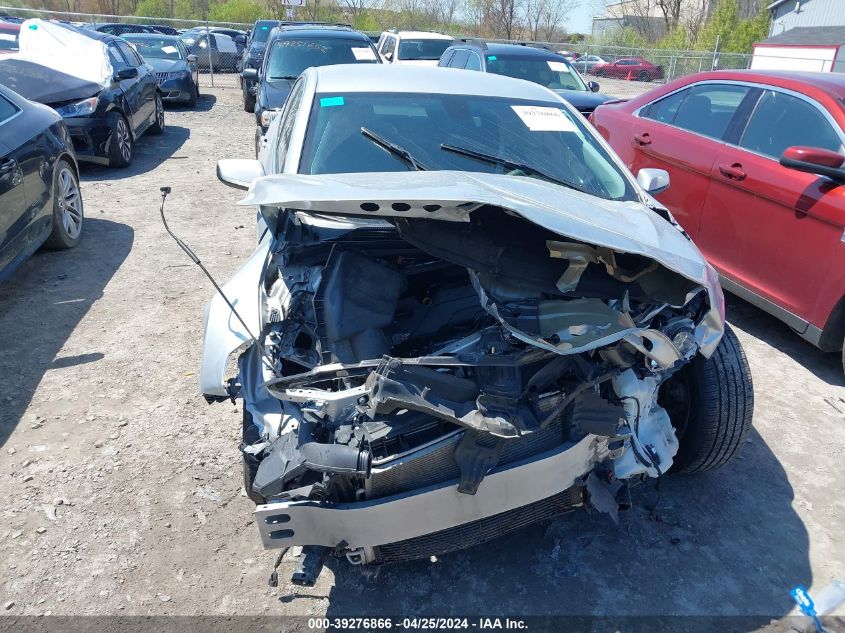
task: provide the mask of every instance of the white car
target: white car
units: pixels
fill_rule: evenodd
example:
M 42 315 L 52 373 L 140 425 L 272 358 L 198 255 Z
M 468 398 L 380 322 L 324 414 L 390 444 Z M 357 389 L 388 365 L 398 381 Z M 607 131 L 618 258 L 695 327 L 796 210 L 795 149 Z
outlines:
M 636 180 L 579 112 L 543 86 L 498 75 L 450 69 L 341 65 L 307 69 L 296 82 L 281 115 L 271 123 L 259 160 L 219 160 L 218 177 L 225 183 L 248 191 L 241 203 L 258 207 L 259 247 L 223 289 L 239 318 L 218 294 L 207 307 L 200 385 L 207 399 L 244 398 L 242 451 L 246 492 L 256 502 L 255 521 L 265 548 L 304 546 L 293 583 L 313 585 L 327 554 L 344 556 L 353 564 L 383 563 L 444 554 L 588 504 L 613 516 L 627 505 L 627 486 L 670 471 L 695 472 L 721 467 L 738 454 L 752 425 L 753 393 L 747 362 L 736 337 L 724 324 L 724 302 L 717 275 L 652 193 L 669 186 L 666 171 L 642 170 Z M 238 354 L 237 376 L 226 375 L 230 357 Z
M 387 31 L 382 33 L 377 44 L 377 50 L 384 63 L 389 64 L 415 65 L 422 66 L 437 66 L 438 61 L 443 52 L 453 43 L 454 39 L 450 36 L 434 32 L 416 31 Z

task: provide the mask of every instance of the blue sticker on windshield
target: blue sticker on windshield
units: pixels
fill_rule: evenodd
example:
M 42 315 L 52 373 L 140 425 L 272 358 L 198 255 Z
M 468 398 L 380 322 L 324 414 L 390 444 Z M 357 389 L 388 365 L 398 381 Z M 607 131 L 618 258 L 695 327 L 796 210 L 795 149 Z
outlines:
M 340 96 L 335 97 L 328 97 L 320 99 L 320 107 L 344 106 L 344 97 Z
M 38 28 L 37 24 L 30 24 L 28 28 L 31 30 L 37 30 Z
M 487 58 L 487 60 L 492 61 L 496 61 L 497 59 L 498 58 L 494 55 L 488 55 Z
M 261 29 L 263 30 L 267 30 L 270 28 L 267 26 L 262 26 Z

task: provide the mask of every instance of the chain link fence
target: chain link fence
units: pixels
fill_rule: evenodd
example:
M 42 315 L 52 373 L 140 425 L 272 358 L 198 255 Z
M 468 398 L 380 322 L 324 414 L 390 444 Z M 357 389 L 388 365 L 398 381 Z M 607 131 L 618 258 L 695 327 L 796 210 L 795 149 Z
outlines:
M 203 77 L 200 84 L 223 87 L 240 87 L 240 74 L 244 47 L 251 24 L 202 20 L 176 19 L 157 17 L 125 16 L 28 9 L 0 6 L 0 20 L 23 20 L 35 18 L 60 22 L 83 27 L 118 36 L 133 33 L 160 33 L 166 35 L 178 35 L 186 47 L 189 55 L 195 55 L 198 71 Z

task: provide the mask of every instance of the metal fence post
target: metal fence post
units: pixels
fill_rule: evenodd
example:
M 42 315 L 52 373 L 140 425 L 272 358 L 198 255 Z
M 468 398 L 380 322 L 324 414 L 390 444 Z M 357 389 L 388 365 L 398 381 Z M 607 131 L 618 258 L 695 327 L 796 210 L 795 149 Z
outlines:
M 210 77 L 211 83 L 211 87 L 214 87 L 214 73 L 211 50 L 212 46 L 211 39 L 212 36 L 207 18 L 206 18 L 205 22 L 206 30 L 206 37 L 208 57 Z

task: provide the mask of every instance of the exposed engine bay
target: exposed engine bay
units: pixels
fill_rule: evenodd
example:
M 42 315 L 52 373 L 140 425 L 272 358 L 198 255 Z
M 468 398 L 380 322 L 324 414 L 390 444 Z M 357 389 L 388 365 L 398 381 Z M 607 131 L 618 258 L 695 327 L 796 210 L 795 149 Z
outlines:
M 381 498 L 456 479 L 459 494 L 474 495 L 492 469 L 592 436 L 600 437 L 603 480 L 616 493 L 619 481 L 660 476 L 670 468 L 679 444 L 666 410 L 660 405 L 659 386 L 699 350 L 696 329 L 710 309 L 705 289 L 647 258 L 566 240 L 495 207 L 474 209 L 469 223 L 456 224 L 416 219 L 396 219 L 389 225 L 325 231 L 291 214 L 265 275 L 267 347 L 279 373 L 264 385 L 283 406 L 277 429 L 256 420 L 255 445 L 245 448 L 259 461 L 251 491 L 264 500 L 316 500 L 322 503 L 344 503 Z

